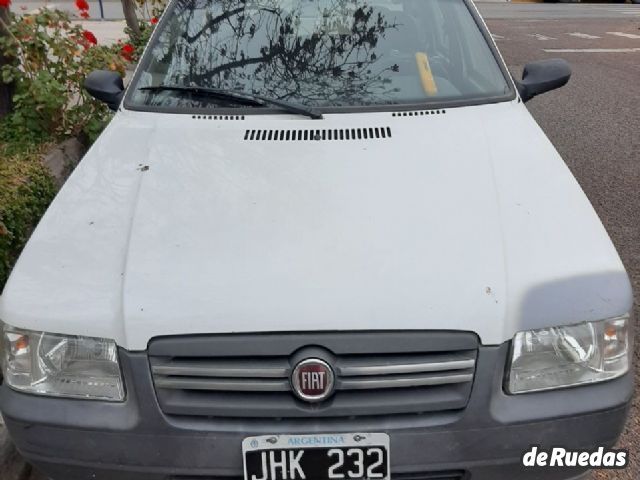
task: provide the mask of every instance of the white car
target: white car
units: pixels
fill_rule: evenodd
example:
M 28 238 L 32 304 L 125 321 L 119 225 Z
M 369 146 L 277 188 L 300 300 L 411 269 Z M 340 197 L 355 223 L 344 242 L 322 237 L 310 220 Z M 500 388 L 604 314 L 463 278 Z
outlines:
M 474 5 L 465 0 L 173 0 L 165 12 L 126 92 L 117 73 L 96 71 L 86 79 L 87 90 L 118 112 L 59 193 L 20 257 L 0 300 L 5 352 L 0 408 L 13 439 L 25 457 L 53 479 L 209 480 L 213 479 L 286 480 L 571 479 L 584 473 L 589 467 L 543 469 L 522 465 L 529 446 L 587 449 L 613 446 L 623 427 L 633 389 L 630 371 L 632 294 L 627 274 L 603 226 L 573 176 L 527 110 L 524 101 L 568 82 L 571 71 L 562 59 L 529 63 L 521 81 L 513 81 Z

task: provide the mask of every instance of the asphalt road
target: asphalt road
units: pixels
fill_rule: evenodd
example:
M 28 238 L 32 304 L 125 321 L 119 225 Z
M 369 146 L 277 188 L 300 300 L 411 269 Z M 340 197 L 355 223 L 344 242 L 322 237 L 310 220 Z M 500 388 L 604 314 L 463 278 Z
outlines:
M 525 18 L 529 20 L 564 20 L 587 19 L 617 19 L 629 17 L 635 17 L 640 18 L 640 4 L 579 4 L 553 3 L 545 4 L 523 3 L 476 2 L 485 19 L 521 19 Z
M 636 385 L 640 385 L 640 326 L 639 322 L 640 302 L 640 41 L 640 17 L 624 15 L 619 18 L 592 18 L 588 17 L 539 20 L 539 16 L 524 13 L 517 18 L 486 20 L 512 73 L 519 72 L 524 64 L 533 60 L 555 57 L 565 58 L 572 65 L 573 76 L 568 86 L 532 100 L 527 106 L 561 154 L 591 201 L 613 240 L 631 277 L 636 295 L 635 320 L 637 336 L 635 361 L 636 369 Z M 629 423 L 619 445 L 631 451 L 629 468 L 622 471 L 601 471 L 593 473 L 595 479 L 640 479 L 640 399 L 636 393 Z M 568 9 L 581 9 L 588 6 L 564 5 Z M 546 5 L 526 5 L 530 8 L 548 9 Z M 505 12 L 515 5 L 503 5 Z M 640 5 L 626 5 L 640 11 Z M 617 9 L 624 5 L 608 6 Z
M 557 148 L 585 191 L 609 232 L 630 274 L 636 294 L 635 317 L 636 331 L 640 332 L 639 323 L 640 301 L 640 113 L 640 5 L 493 4 L 481 3 L 480 8 L 512 73 L 519 72 L 527 61 L 561 56 L 571 63 L 574 73 L 570 84 L 562 89 L 537 98 L 528 104 L 530 110 Z M 636 395 L 627 427 L 619 446 L 630 450 L 630 467 L 623 471 L 601 471 L 594 474 L 595 479 L 640 479 L 640 399 Z M 105 2 L 107 14 L 118 16 L 120 2 Z M 636 343 L 636 369 L 640 372 L 640 339 Z M 92 14 L 96 17 L 96 2 L 92 2 Z M 636 384 L 640 384 L 640 375 L 636 374 Z M 25 3 L 17 0 L 13 3 L 18 6 Z

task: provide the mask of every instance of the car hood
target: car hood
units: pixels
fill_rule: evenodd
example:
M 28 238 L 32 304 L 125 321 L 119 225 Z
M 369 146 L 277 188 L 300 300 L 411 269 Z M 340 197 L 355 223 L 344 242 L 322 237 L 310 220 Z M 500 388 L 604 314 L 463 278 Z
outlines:
M 280 331 L 445 329 L 475 331 L 484 344 L 502 343 L 519 330 L 619 315 L 630 308 L 631 295 L 626 274 L 598 218 L 563 162 L 523 106 L 516 102 L 405 115 L 386 113 L 327 115 L 323 121 L 287 115 L 222 117 L 120 112 L 74 172 L 42 220 L 21 257 L 1 298 L 0 315 L 5 322 L 36 330 L 114 338 L 123 348 L 142 350 L 153 336 L 181 334 Z M 297 130 L 309 130 L 308 139 L 290 139 Z

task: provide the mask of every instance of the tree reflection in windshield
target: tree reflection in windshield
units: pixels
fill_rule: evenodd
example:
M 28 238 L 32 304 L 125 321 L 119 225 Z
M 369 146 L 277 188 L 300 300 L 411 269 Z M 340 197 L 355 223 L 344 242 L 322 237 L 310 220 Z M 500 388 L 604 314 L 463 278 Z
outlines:
M 311 107 L 351 107 L 406 104 L 415 105 L 431 101 L 492 100 L 508 99 L 511 88 L 467 3 L 462 0 L 179 0 L 171 3 L 147 52 L 143 58 L 130 93 L 125 99 L 125 106 L 142 107 L 153 106 L 173 108 L 236 107 L 242 106 L 192 92 L 168 90 L 139 91 L 140 87 L 165 85 L 213 88 L 249 93 Z
M 390 76 L 400 73 L 403 61 L 414 70 L 410 73 L 418 78 L 411 57 L 403 58 L 403 51 L 391 48 L 378 48 L 380 44 L 396 36 L 404 27 L 397 18 L 388 19 L 388 13 L 361 0 L 288 1 L 268 0 L 255 1 L 239 0 L 179 0 L 173 12 L 174 18 L 166 26 L 152 52 L 152 60 L 147 69 L 146 81 L 139 86 L 166 84 L 194 85 L 250 92 L 309 105 L 353 105 L 389 103 L 393 100 L 389 96 L 395 89 Z M 165 92 L 161 94 L 140 94 L 148 97 L 144 103 L 153 105 L 198 106 L 206 99 L 190 98 Z

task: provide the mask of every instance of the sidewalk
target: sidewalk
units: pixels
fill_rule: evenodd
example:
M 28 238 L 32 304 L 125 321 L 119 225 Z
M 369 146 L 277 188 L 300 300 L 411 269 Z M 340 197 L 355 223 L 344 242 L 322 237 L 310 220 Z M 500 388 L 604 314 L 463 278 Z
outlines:
M 39 8 L 45 5 L 65 11 L 76 16 L 78 12 L 75 6 L 74 0 L 53 0 L 49 1 L 43 0 L 13 0 L 11 8 L 15 13 L 29 12 Z M 93 0 L 87 0 L 90 6 L 89 13 L 92 20 L 120 20 L 124 18 L 122 7 L 120 0 L 102 0 L 102 10 L 103 16 L 101 16 L 100 2 Z
M 103 3 L 106 19 L 100 20 L 100 9 L 97 1 L 89 1 L 91 17 L 87 20 L 82 20 L 77 16 L 78 12 L 75 6 L 74 0 L 60 0 L 51 2 L 42 0 L 14 0 L 12 3 L 12 11 L 18 14 L 25 14 L 34 13 L 45 6 L 52 9 L 58 9 L 69 13 L 74 23 L 82 25 L 83 29 L 91 31 L 96 37 L 99 43 L 105 45 L 115 44 L 117 40 L 125 38 L 124 29 L 126 24 L 123 18 L 121 2 L 105 1 Z
M 124 20 L 101 21 L 83 20 L 81 21 L 74 22 L 82 25 L 83 29 L 91 31 L 95 35 L 98 40 L 98 43 L 102 45 L 110 45 L 115 43 L 119 39 L 124 39 L 125 36 L 124 31 L 126 24 Z

